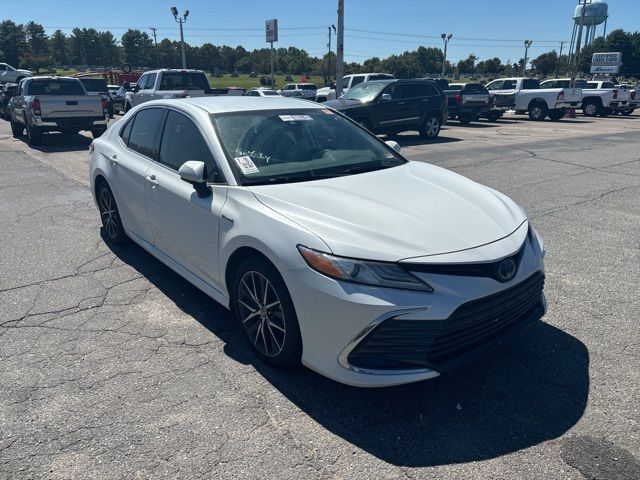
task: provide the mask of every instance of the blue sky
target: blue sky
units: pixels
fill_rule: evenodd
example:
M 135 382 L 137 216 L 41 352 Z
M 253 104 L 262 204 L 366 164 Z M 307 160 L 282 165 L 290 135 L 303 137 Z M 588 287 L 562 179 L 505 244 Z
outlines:
M 347 61 L 361 61 L 372 56 L 386 57 L 390 54 L 414 49 L 421 45 L 442 47 L 441 32 L 454 33 L 448 51 L 448 59 L 455 62 L 473 52 L 482 59 L 497 56 L 504 60 L 516 61 L 524 55 L 523 39 L 533 39 L 530 57 L 559 46 L 559 40 L 570 40 L 572 28 L 571 16 L 578 0 L 459 0 L 450 2 L 441 0 L 345 0 L 345 55 Z M 278 18 L 280 30 L 278 47 L 295 46 L 306 49 L 311 55 L 320 56 L 327 51 L 327 26 L 337 23 L 336 12 L 337 0 L 277 0 L 273 3 L 262 0 L 174 0 L 179 10 L 189 9 L 191 13 L 185 26 L 185 38 L 189 43 L 198 45 L 207 42 L 215 44 L 241 45 L 249 49 L 266 46 L 264 39 L 264 19 Z M 56 0 L 30 0 L 25 3 L 7 0 L 2 7 L 0 18 L 23 23 L 31 19 L 44 25 L 49 34 L 58 28 L 68 32 L 75 26 L 110 30 L 119 38 L 128 27 L 149 31 L 150 26 L 158 27 L 158 38 L 179 39 L 179 29 L 168 9 L 175 3 L 154 0 L 109 0 L 104 2 Z M 618 28 L 634 31 L 640 29 L 640 0 L 609 0 L 608 31 Z M 331 45 L 335 52 L 335 40 Z

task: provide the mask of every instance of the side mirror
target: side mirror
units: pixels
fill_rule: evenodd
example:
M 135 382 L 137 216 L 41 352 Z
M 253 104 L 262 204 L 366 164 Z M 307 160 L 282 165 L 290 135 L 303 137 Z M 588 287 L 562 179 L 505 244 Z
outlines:
M 398 153 L 402 152 L 401 151 L 401 147 L 397 142 L 392 140 L 388 140 L 388 141 L 384 142 L 395 151 Z
M 382 95 L 380 101 L 388 101 L 392 100 L 392 98 L 391 94 L 385 93 L 383 94 Z
M 131 85 L 130 82 L 127 81 L 123 83 L 122 86 L 126 91 L 129 91 L 131 89 Z
M 186 161 L 180 168 L 178 172 L 182 180 L 186 181 L 188 183 L 192 184 L 199 198 L 205 198 L 212 194 L 206 183 L 207 172 L 205 163 L 200 161 Z

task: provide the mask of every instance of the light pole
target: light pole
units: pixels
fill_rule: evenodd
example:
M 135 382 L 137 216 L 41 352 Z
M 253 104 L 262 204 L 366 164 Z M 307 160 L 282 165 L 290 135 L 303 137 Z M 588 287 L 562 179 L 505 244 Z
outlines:
M 334 34 L 336 33 L 336 29 L 335 25 L 332 24 L 332 25 L 328 27 L 328 45 L 327 43 L 328 48 L 327 69 L 327 82 L 331 83 L 331 43 L 332 29 Z
M 447 46 L 448 44 L 453 35 L 451 33 L 447 34 L 443 33 L 441 37 L 444 43 L 443 59 L 442 70 L 442 75 L 444 78 L 446 66 Z
M 183 29 L 183 23 L 185 23 L 189 14 L 189 10 L 185 10 L 182 17 L 179 16 L 177 8 L 174 5 L 170 10 L 174 17 L 175 21 L 179 23 L 180 27 L 181 46 L 182 66 L 183 69 L 186 69 L 186 59 L 184 38 Z
M 524 77 L 526 74 L 526 67 L 527 63 L 528 51 L 529 48 L 532 44 L 532 40 L 526 40 L 524 41 L 525 51 L 522 76 L 523 75 Z
M 336 78 L 336 98 L 340 98 L 343 92 L 344 59 L 344 0 L 338 0 L 338 7 L 337 12 L 338 16 L 337 39 L 337 55 Z
M 156 34 L 157 28 L 155 27 L 150 27 L 150 29 L 153 33 L 154 40 L 154 44 L 156 53 L 157 66 L 155 67 L 159 68 L 160 67 L 159 54 L 157 43 L 157 32 Z

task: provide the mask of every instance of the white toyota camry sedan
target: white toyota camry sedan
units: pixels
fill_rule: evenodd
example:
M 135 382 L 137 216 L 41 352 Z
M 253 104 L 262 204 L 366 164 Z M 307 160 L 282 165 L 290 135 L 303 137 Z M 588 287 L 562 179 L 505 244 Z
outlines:
M 347 118 L 319 104 L 284 98 L 216 97 L 147 102 L 133 109 L 91 145 L 90 181 L 108 242 L 133 241 L 232 312 L 258 358 L 278 368 L 302 364 L 339 382 L 359 386 L 388 386 L 432 378 L 473 359 L 545 314 L 543 244 L 523 210 L 503 194 L 444 169 L 426 163 L 407 161 L 394 141 L 386 143 Z

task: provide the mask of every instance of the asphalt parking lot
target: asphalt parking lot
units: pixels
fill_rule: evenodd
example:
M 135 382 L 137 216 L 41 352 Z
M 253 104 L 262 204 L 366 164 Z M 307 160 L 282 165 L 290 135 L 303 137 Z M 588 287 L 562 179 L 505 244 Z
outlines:
M 417 135 L 403 134 L 397 138 L 407 158 L 438 164 L 508 194 L 526 209 L 546 243 L 548 313 L 542 322 L 478 362 L 431 381 L 388 389 L 362 390 L 337 384 L 303 368 L 282 373 L 256 362 L 227 311 L 136 246 L 109 248 L 101 237 L 99 218 L 88 188 L 88 136 L 50 135 L 36 151 L 11 136 L 8 122 L 0 124 L 0 478 L 101 479 L 163 478 L 392 479 L 640 479 L 640 294 L 640 115 L 625 117 L 563 120 L 557 123 L 530 121 L 523 116 L 509 116 L 495 124 L 480 122 L 464 127 L 451 122 L 434 143 L 425 143 Z

